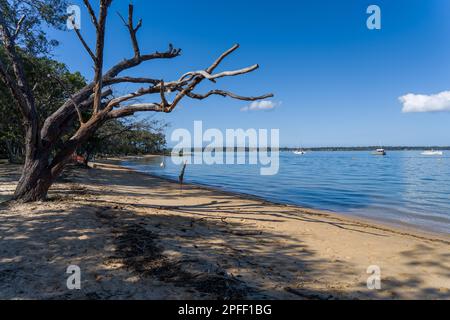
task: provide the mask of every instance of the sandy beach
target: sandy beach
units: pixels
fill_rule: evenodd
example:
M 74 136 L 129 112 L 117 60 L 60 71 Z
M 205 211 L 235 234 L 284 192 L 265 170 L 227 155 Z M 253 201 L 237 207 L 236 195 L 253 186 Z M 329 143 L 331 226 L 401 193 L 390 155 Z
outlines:
M 185 185 L 182 190 L 176 183 L 131 171 L 110 163 L 97 163 L 94 169 L 70 168 L 51 189 L 48 202 L 27 204 L 6 203 L 0 206 L 0 299 L 374 299 L 450 299 L 450 235 L 428 234 L 404 228 L 390 227 L 330 213 L 277 204 L 192 185 Z M 0 201 L 7 201 L 13 192 L 19 175 L 19 166 L 0 164 Z M 71 291 L 66 286 L 68 265 L 79 265 L 82 273 L 82 289 Z M 381 274 L 381 290 L 367 289 L 368 266 L 380 266 Z

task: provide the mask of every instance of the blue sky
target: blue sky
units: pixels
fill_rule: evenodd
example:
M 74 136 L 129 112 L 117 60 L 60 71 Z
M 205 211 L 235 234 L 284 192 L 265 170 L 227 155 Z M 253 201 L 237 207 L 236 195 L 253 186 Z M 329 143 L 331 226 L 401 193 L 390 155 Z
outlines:
M 255 95 L 272 92 L 276 95 L 272 102 L 278 106 L 270 111 L 241 111 L 250 103 L 217 97 L 202 101 L 185 100 L 179 109 L 168 115 L 156 115 L 171 123 L 171 130 L 178 128 L 193 129 L 193 120 L 203 120 L 204 128 L 279 128 L 282 146 L 427 145 L 450 145 L 450 112 L 403 113 L 399 97 L 409 93 L 431 95 L 450 90 L 450 2 L 441 0 L 345 1 L 267 1 L 245 0 L 213 1 L 209 0 L 183 1 L 153 1 L 135 0 L 135 16 L 144 20 L 139 36 L 142 52 L 151 52 L 166 49 L 169 42 L 183 49 L 182 56 L 172 60 L 152 61 L 127 74 L 174 80 L 184 72 L 206 68 L 222 52 L 238 42 L 242 47 L 226 60 L 221 70 L 234 69 L 259 63 L 261 67 L 254 73 L 219 81 L 215 86 L 245 95 Z M 128 34 L 115 12 L 127 13 L 128 0 L 114 0 L 109 18 L 106 51 L 106 68 L 133 54 Z M 55 51 L 55 58 L 64 61 L 72 71 L 81 71 L 88 79 L 92 79 L 92 67 L 89 59 L 73 32 L 53 32 L 49 35 L 62 43 Z M 382 30 L 368 30 L 366 8 L 374 3 L 381 8 Z M 82 8 L 82 33 L 93 46 L 94 31 L 89 22 L 87 12 Z M 207 91 L 211 85 L 206 85 L 197 91 Z M 72 1 L 81 6 L 83 1 Z

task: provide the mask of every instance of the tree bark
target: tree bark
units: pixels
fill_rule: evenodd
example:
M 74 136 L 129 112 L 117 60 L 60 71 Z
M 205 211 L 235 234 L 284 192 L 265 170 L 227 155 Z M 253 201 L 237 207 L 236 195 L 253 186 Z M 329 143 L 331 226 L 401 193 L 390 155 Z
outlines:
M 53 182 L 51 171 L 48 166 L 48 156 L 44 154 L 36 158 L 32 159 L 27 158 L 22 171 L 22 175 L 16 188 L 14 196 L 14 199 L 23 202 L 27 202 L 42 201 L 46 200 L 48 191 Z

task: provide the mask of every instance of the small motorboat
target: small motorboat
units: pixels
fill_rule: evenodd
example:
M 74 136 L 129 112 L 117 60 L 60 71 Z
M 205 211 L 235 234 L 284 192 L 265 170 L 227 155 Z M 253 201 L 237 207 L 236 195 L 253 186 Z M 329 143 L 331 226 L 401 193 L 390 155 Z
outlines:
M 385 156 L 386 154 L 386 153 L 385 149 L 380 148 L 380 149 L 375 150 L 372 154 L 374 155 L 378 155 Z
M 442 151 L 428 150 L 423 152 L 422 151 L 421 155 L 428 156 L 442 156 L 443 154 L 443 152 Z
M 301 150 L 294 151 L 294 154 L 299 155 L 305 155 L 306 153 L 306 152 L 302 150 Z

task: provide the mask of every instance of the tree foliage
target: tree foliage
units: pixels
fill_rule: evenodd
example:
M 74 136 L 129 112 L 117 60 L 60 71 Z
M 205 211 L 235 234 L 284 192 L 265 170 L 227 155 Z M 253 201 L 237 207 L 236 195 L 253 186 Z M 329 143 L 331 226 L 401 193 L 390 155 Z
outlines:
M 78 148 L 78 152 L 85 155 L 87 160 L 96 155 L 120 155 L 143 154 L 161 152 L 165 145 L 164 129 L 166 126 L 163 122 L 131 119 L 127 121 L 113 120 L 105 125 L 85 143 Z M 39 125 L 43 126 L 43 121 L 54 112 L 73 94 L 85 86 L 87 82 L 79 72 L 71 73 L 64 64 L 45 57 L 34 57 L 28 54 L 21 53 L 28 82 L 34 85 L 33 90 L 36 97 L 36 104 L 39 116 Z M 8 89 L 0 84 L 0 157 L 8 158 L 10 162 L 18 163 L 23 161 L 25 147 L 24 142 L 24 135 L 21 117 L 14 105 L 14 99 Z M 62 136 L 57 145 L 62 146 L 76 129 L 75 123 L 66 135 Z M 89 117 L 89 112 L 84 112 L 85 118 Z M 59 148 L 55 148 L 54 155 L 58 152 Z M 0 48 L 0 55 L 4 54 Z
M 11 34 L 16 36 L 15 42 L 24 51 L 34 56 L 42 56 L 48 54 L 54 46 L 58 44 L 57 41 L 48 39 L 44 30 L 46 26 L 60 29 L 64 26 L 67 16 L 66 12 L 67 4 L 66 0 L 0 0 L 0 10 L 4 22 Z
M 29 83 L 33 85 L 33 91 L 35 96 L 36 108 L 38 112 L 38 117 L 39 125 L 42 126 L 45 119 L 59 108 L 68 98 L 72 94 L 76 92 L 86 85 L 86 80 L 79 72 L 71 73 L 65 65 L 49 58 L 45 57 L 35 57 L 25 52 L 21 52 L 21 57 L 23 61 L 26 76 Z M 23 119 L 15 106 L 14 98 L 6 86 L 0 84 L 0 156 L 6 157 L 12 162 L 19 162 L 23 160 L 25 147 L 24 144 L 24 132 L 22 123 Z M 4 52 L 0 47 L 0 59 L 5 59 Z M 63 143 L 62 139 L 59 144 Z
M 107 123 L 103 126 L 85 143 L 79 149 L 79 153 L 84 156 L 86 163 L 96 156 L 117 156 L 140 155 L 160 153 L 163 152 L 166 145 L 166 142 L 164 130 L 167 126 L 165 122 L 156 120 L 139 120 L 132 119 L 130 120 L 113 120 Z

